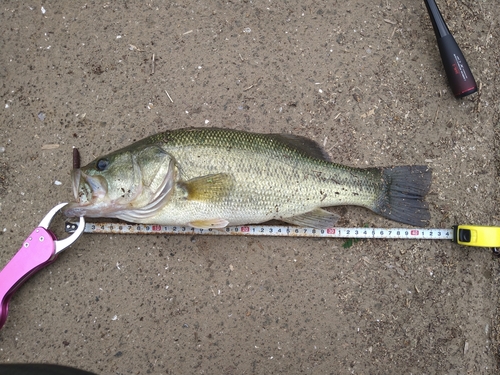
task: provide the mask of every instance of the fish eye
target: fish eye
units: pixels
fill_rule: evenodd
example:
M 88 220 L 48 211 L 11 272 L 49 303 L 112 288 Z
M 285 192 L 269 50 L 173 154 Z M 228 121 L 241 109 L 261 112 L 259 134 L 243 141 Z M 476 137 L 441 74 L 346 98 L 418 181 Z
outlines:
M 106 159 L 99 159 L 96 164 L 96 167 L 98 171 L 102 171 L 106 170 L 109 164 L 109 161 Z

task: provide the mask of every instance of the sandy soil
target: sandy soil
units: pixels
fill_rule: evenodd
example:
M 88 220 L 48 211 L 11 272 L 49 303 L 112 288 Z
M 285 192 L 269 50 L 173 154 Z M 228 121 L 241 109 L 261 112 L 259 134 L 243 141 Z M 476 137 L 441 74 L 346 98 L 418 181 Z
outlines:
M 498 202 L 499 164 L 499 7 L 495 0 L 438 2 L 481 87 L 478 93 L 461 100 L 454 99 L 448 86 L 427 12 L 422 1 L 195 1 L 133 2 L 66 1 L 2 2 L 0 9 L 0 152 L 0 265 L 5 265 L 46 212 L 56 204 L 71 199 L 72 146 L 79 147 L 84 163 L 103 153 L 162 130 L 191 126 L 217 126 L 261 132 L 290 132 L 312 138 L 323 144 L 335 161 L 356 167 L 427 163 L 434 170 L 432 190 L 428 197 L 432 215 L 431 226 L 448 228 L 455 224 L 500 225 Z M 11 299 L 9 320 L 0 333 L 0 362 L 44 362 L 66 364 L 102 374 L 326 374 L 496 374 L 499 370 L 498 284 L 500 277 L 499 258 L 489 249 L 461 247 L 449 241 L 413 241 L 363 240 L 344 250 L 342 240 L 165 236 L 118 236 L 86 234 L 51 265 L 30 279 Z M 349 207 L 333 209 L 343 215 L 342 225 L 399 226 L 363 209 Z M 51 228 L 62 237 L 64 218 L 59 215 Z

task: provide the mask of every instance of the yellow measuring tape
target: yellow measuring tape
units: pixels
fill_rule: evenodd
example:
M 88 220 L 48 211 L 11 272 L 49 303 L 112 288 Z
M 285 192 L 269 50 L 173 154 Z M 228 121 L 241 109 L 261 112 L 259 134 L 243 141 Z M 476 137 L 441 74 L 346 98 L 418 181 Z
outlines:
M 453 241 L 461 245 L 477 247 L 488 247 L 493 248 L 500 247 L 500 227 L 465 225 L 453 226 L 454 235 L 453 236 Z

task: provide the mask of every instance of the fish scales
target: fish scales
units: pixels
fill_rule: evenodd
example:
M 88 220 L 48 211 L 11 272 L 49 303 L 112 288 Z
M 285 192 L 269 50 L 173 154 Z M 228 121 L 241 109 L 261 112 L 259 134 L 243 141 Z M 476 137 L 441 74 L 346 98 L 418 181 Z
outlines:
M 260 134 L 210 129 L 203 131 L 182 131 L 164 133 L 152 138 L 150 143 L 164 142 L 163 148 L 180 162 L 181 180 L 189 180 L 206 174 L 231 173 L 234 178 L 232 191 L 220 202 L 211 202 L 212 209 L 216 210 L 218 216 L 226 217 L 233 224 L 244 224 L 251 220 L 265 221 L 272 219 L 282 219 L 310 211 L 321 205 L 326 206 L 345 204 L 371 205 L 381 182 L 379 170 L 365 170 L 360 179 L 360 171 L 310 157 L 307 153 Z M 184 216 L 189 211 L 202 209 L 205 202 L 190 202 L 186 200 L 178 199 L 165 214 L 170 215 L 175 210 L 174 216 Z M 155 220 L 164 221 L 168 219 L 156 216 Z

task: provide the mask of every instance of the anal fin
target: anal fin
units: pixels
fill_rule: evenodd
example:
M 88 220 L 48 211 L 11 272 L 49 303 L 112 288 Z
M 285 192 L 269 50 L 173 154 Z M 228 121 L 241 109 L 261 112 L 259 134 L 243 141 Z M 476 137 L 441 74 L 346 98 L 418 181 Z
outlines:
M 282 218 L 282 220 L 288 223 L 293 224 L 298 226 L 309 227 L 320 229 L 330 228 L 333 227 L 340 217 L 340 216 L 334 213 L 325 210 L 320 208 L 317 208 L 312 211 L 299 215 L 291 217 L 286 218 Z

